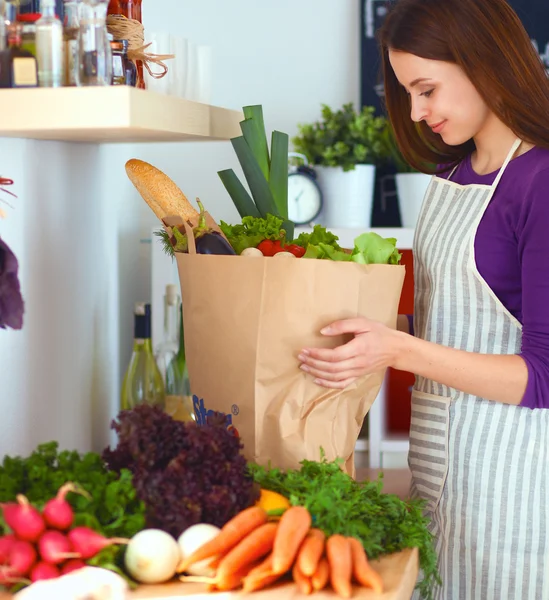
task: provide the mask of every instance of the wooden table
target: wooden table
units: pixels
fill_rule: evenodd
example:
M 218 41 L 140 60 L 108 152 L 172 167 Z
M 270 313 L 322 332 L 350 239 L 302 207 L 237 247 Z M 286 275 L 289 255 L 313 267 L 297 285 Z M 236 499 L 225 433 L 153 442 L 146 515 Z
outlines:
M 299 593 L 294 583 L 288 583 L 277 586 L 273 586 L 264 590 L 245 595 L 241 592 L 222 592 L 213 594 L 205 591 L 206 585 L 175 582 L 161 585 L 142 586 L 130 594 L 129 600 L 174 600 L 187 598 L 191 600 L 234 600 L 246 598 L 250 600 L 305 600 L 310 597 Z M 410 600 L 417 580 L 419 566 L 418 549 L 408 549 L 399 553 L 383 557 L 377 561 L 372 561 L 371 565 L 382 576 L 385 591 L 381 594 L 376 594 L 372 590 L 354 586 L 352 599 L 357 600 Z M 329 589 L 309 596 L 315 600 L 339 600 L 338 596 Z

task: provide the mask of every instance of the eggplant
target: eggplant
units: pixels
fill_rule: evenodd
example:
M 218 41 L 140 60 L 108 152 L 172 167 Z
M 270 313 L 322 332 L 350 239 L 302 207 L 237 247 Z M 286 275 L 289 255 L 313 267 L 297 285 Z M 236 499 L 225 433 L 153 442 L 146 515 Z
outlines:
M 195 240 L 196 250 L 198 254 L 227 255 L 235 255 L 236 253 L 232 247 L 225 238 L 215 231 L 211 231 L 197 236 L 195 235 Z
M 209 227 L 206 222 L 205 211 L 204 207 L 198 198 L 197 200 L 200 210 L 198 225 L 193 230 L 197 254 L 216 255 L 236 255 L 235 251 L 225 238 L 218 232 Z

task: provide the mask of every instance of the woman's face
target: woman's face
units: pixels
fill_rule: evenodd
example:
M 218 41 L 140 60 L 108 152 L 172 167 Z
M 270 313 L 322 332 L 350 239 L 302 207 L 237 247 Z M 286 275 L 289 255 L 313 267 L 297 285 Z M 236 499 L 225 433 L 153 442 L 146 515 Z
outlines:
M 447 145 L 459 145 L 479 135 L 487 124 L 492 114 L 471 82 L 460 67 L 454 63 L 425 59 L 408 53 L 390 50 L 389 57 L 393 70 L 399 82 L 403 85 L 410 97 L 411 119 L 416 122 L 425 121 L 435 133 L 440 135 Z

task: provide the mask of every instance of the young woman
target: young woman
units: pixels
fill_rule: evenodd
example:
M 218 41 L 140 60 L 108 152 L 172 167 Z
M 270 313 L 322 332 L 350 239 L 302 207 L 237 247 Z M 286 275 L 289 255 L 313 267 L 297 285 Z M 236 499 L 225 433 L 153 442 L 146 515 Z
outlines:
M 439 570 L 443 583 L 435 598 L 458 600 L 549 600 L 549 287 L 549 81 L 544 68 L 516 14 L 504 0 L 396 0 L 380 32 L 387 108 L 401 150 L 409 163 L 426 172 L 430 163 L 440 165 L 427 191 L 417 225 L 414 246 L 415 302 L 413 331 L 405 315 L 399 316 L 397 332 L 364 317 L 336 322 L 322 331 L 325 335 L 355 334 L 351 342 L 332 350 L 307 348 L 300 354 L 301 367 L 326 388 L 344 388 L 358 377 L 390 366 L 417 374 L 412 399 L 409 464 L 412 472 L 412 494 L 425 499 L 439 557 Z

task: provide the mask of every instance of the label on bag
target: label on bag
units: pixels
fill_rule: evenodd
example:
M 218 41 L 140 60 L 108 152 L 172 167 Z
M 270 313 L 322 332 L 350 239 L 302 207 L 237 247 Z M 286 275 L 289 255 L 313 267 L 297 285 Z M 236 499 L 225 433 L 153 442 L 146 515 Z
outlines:
M 233 423 L 233 419 L 232 414 L 227 414 L 219 411 L 215 411 L 207 408 L 204 403 L 204 400 L 193 394 L 193 406 L 197 424 L 202 426 L 207 424 L 208 417 L 212 417 L 216 415 L 225 417 L 225 426 L 227 430 L 237 437 L 240 437 L 239 433 Z M 232 410 L 233 414 L 237 415 L 239 411 L 237 405 L 233 405 Z

